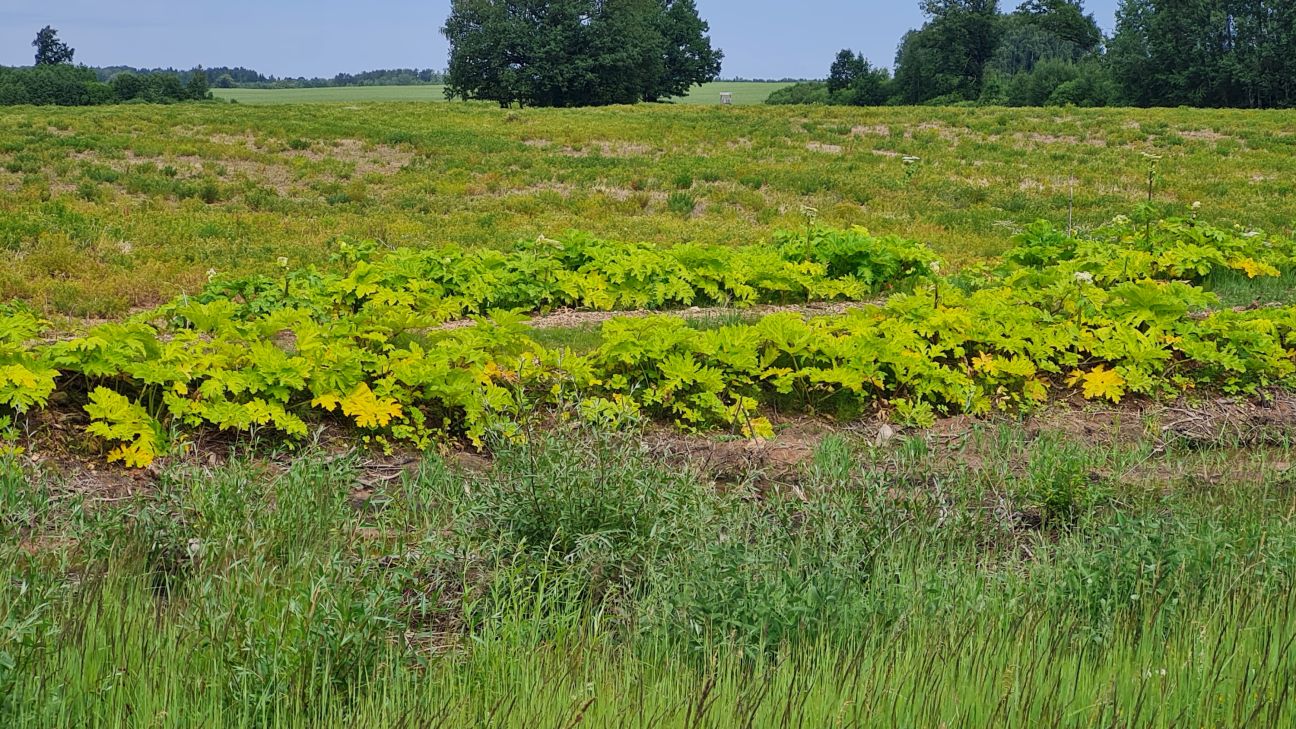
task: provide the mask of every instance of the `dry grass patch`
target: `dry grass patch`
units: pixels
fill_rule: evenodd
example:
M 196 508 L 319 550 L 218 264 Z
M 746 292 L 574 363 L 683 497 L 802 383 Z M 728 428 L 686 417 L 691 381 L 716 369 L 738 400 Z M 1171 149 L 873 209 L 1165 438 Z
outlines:
M 806 149 L 811 151 L 834 155 L 841 155 L 845 149 L 840 145 L 815 142 L 810 142 L 806 144 Z

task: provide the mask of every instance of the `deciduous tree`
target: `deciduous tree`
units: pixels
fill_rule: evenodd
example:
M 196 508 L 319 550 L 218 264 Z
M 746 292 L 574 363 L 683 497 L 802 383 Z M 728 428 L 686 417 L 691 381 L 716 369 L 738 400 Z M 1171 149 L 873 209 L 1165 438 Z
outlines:
M 719 73 L 722 54 L 711 47 L 706 23 L 699 17 L 693 0 L 454 0 L 443 31 L 451 46 L 446 93 L 449 98 L 482 99 L 508 105 L 575 106 L 651 101 L 682 95 L 693 85 L 714 79 Z

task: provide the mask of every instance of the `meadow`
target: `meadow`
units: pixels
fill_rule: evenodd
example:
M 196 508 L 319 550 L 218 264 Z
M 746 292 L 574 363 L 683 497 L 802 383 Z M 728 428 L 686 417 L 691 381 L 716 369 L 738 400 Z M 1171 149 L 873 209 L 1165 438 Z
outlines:
M 1183 214 L 1197 201 L 1208 220 L 1289 233 L 1296 165 L 1292 113 L 1189 110 L 802 109 L 691 107 L 508 111 L 464 104 L 305 104 L 292 106 L 186 105 L 161 108 L 129 106 L 76 110 L 16 108 L 0 112 L 0 246 L 11 253 L 10 265 L 0 272 L 0 293 L 48 313 L 87 318 L 115 317 L 199 289 L 211 272 L 237 274 L 270 270 L 282 256 L 294 267 L 324 262 L 322 253 L 338 238 L 371 239 L 390 247 L 453 244 L 500 249 L 574 229 L 619 240 L 657 243 L 758 243 L 777 231 L 804 229 L 809 208 L 820 224 L 902 234 L 961 264 L 1002 253 L 1010 236 L 1038 218 L 1091 229 L 1147 200 L 1148 153 L 1161 155 L 1154 199 L 1170 214 Z
M 1293 234 L 1293 113 L 1193 110 L 728 108 L 697 106 L 507 111 L 474 104 L 349 103 L 0 110 L 0 244 L 11 254 L 0 280 L 0 726 L 565 726 L 683 727 L 774 726 L 1291 726 L 1296 702 L 1296 398 L 1296 238 Z

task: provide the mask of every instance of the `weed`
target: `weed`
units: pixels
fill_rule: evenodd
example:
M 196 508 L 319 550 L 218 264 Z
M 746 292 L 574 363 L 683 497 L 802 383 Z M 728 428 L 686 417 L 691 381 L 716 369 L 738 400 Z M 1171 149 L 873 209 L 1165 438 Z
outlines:
M 685 192 L 673 192 L 668 196 L 667 207 L 672 213 L 686 218 L 692 216 L 696 210 L 697 204 L 696 198 L 692 194 Z
M 1073 716 L 1156 727 L 1205 722 L 1283 726 L 1294 717 L 1282 693 L 1296 669 L 1285 646 L 1296 639 L 1296 532 L 1287 516 L 1291 503 L 1272 473 L 1205 493 L 1118 482 L 1119 500 L 1074 499 L 1070 525 L 1043 526 L 1049 538 L 1029 541 L 1031 557 L 986 549 L 986 473 L 934 468 L 930 457 L 832 436 L 821 444 L 799 494 L 716 489 L 622 437 L 560 427 L 521 442 L 499 443 L 489 470 L 465 474 L 432 457 L 409 475 L 374 488 L 364 509 L 353 505 L 359 462 L 308 451 L 280 474 L 239 458 L 220 468 L 167 470 L 158 490 L 121 509 L 65 510 L 61 501 L 29 501 L 44 488 L 19 470 L 1 471 L 5 508 L 33 502 L 42 516 L 24 521 L 22 548 L 7 539 L 0 555 L 0 709 L 13 727 L 184 721 L 236 726 L 386 726 L 412 715 L 445 715 L 450 723 L 519 726 L 651 716 L 655 726 L 721 726 L 747 716 L 757 725 L 887 725 L 894 700 L 922 725 L 1005 722 L 1015 725 L 1066 724 Z M 1028 445 L 1022 431 L 1009 429 L 989 437 L 991 462 L 1024 461 L 1032 484 L 1088 469 L 1113 470 L 1144 449 L 1133 443 L 1079 455 L 1082 444 L 1051 433 Z M 1166 456 L 1190 471 L 1204 455 Z M 1012 680 L 1013 700 L 1003 702 L 1004 677 Z

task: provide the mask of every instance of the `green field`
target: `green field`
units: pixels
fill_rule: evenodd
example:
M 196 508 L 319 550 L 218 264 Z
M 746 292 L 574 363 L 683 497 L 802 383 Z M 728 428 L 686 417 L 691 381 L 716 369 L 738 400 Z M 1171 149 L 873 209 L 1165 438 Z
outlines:
M 445 101 L 444 86 L 438 85 L 420 86 L 389 86 L 304 89 L 215 89 L 214 93 L 218 99 L 237 101 L 242 104 L 337 103 L 418 101 Z M 688 96 L 674 101 L 681 104 L 719 104 L 721 91 L 732 93 L 734 104 L 761 104 L 774 91 L 790 85 L 786 83 L 746 82 L 714 82 L 695 87 Z
M 1089 228 L 1128 212 L 1147 196 L 1147 152 L 1162 155 L 1155 198 L 1167 213 L 1183 213 L 1196 201 L 1208 219 L 1285 233 L 1296 214 L 1296 113 L 1283 111 L 906 109 L 657 107 L 505 111 L 482 105 L 360 104 L 356 105 L 108 107 L 87 110 L 12 108 L 0 111 L 0 245 L 14 255 L 0 275 L 0 294 L 32 303 L 43 311 L 90 317 L 116 316 L 198 288 L 212 270 L 224 274 L 267 270 L 282 255 L 294 266 L 318 262 L 335 238 L 377 239 L 392 247 L 448 243 L 506 249 L 517 242 L 576 229 L 625 241 L 754 243 L 781 229 L 803 228 L 808 207 L 825 226 L 859 226 L 918 239 L 958 264 L 1000 253 L 1011 235 L 1038 218 Z
M 357 98 L 355 93 L 435 93 L 425 87 L 256 92 L 245 104 L 0 109 L 0 295 L 0 719 L 0 727 L 825 727 L 1289 727 L 1296 723 L 1296 182 L 1296 111 L 647 106 L 559 111 Z

